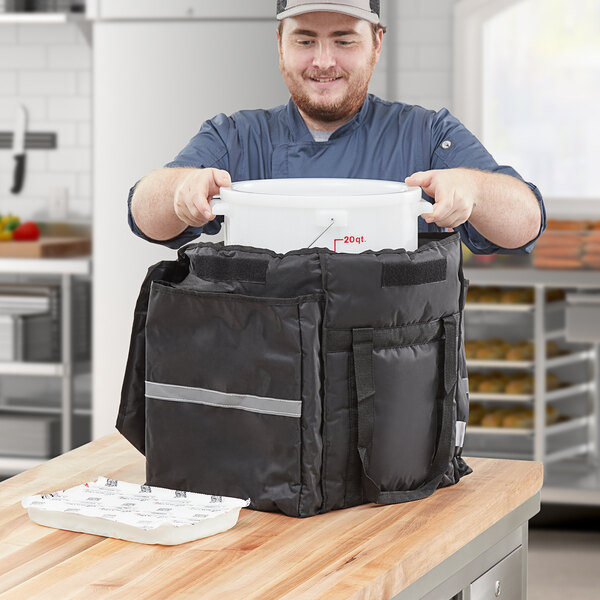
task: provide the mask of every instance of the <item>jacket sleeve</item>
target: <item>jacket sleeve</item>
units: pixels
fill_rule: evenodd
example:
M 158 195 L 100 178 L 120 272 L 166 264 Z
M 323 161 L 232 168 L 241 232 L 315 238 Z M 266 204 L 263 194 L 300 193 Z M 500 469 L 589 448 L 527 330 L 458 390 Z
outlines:
M 227 146 L 226 142 L 231 125 L 230 119 L 225 114 L 220 114 L 203 124 L 199 131 L 178 154 L 173 161 L 167 163 L 165 167 L 217 168 L 229 171 L 229 164 Z M 133 233 L 139 237 L 149 242 L 163 245 L 175 249 L 197 238 L 202 234 L 214 235 L 220 231 L 223 219 L 220 215 L 200 228 L 190 226 L 177 236 L 168 240 L 155 240 L 145 235 L 136 224 L 131 211 L 131 202 L 137 183 L 129 190 L 128 201 L 128 224 Z
M 499 165 L 476 137 L 453 116 L 445 108 L 433 116 L 431 142 L 431 169 L 438 169 L 462 167 L 479 169 L 487 171 L 506 174 L 524 181 L 517 171 L 511 167 Z M 500 247 L 491 242 L 478 232 L 472 224 L 467 222 L 455 228 L 460 232 L 463 241 L 475 254 L 513 254 L 530 253 L 539 237 L 546 228 L 546 211 L 541 193 L 535 185 L 525 181 L 536 197 L 540 208 L 541 216 L 541 226 L 537 236 L 532 240 L 520 248 L 510 249 Z
M 137 225 L 132 215 L 131 206 L 132 197 L 138 182 L 129 190 L 128 201 L 128 223 L 131 230 L 135 235 L 149 242 L 166 246 L 173 249 L 177 249 L 187 243 L 191 242 L 197 238 L 202 234 L 210 235 L 214 235 L 220 231 L 223 220 L 223 216 L 217 216 L 214 220 L 207 222 L 204 226 L 198 227 L 194 227 L 190 226 L 177 236 L 168 240 L 156 240 L 145 235 Z

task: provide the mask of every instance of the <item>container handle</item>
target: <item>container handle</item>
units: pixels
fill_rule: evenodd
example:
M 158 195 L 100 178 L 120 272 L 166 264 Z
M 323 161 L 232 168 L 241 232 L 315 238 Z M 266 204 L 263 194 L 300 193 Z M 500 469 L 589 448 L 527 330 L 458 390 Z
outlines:
M 416 210 L 416 215 L 419 216 L 423 214 L 430 213 L 434 212 L 433 211 L 434 205 L 428 201 L 423 199 L 422 199 L 417 203 Z
M 228 211 L 228 205 L 219 195 L 215 195 L 210 199 L 209 204 L 213 214 L 218 215 L 226 215 Z

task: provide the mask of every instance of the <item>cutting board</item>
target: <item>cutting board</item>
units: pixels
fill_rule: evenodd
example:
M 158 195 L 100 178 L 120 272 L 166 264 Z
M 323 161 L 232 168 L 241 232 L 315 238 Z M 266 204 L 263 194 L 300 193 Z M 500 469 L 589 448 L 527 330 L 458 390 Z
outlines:
M 91 254 L 91 239 L 86 237 L 41 237 L 35 241 L 0 241 L 0 257 L 23 258 L 62 258 L 86 255 Z

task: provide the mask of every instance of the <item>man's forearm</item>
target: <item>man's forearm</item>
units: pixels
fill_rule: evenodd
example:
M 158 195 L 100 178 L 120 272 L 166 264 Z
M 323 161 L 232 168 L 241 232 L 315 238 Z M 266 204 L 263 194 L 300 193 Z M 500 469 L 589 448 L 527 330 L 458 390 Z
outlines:
M 132 215 L 138 227 L 146 236 L 156 240 L 167 240 L 176 236 L 186 229 L 187 225 L 178 218 L 174 209 L 174 196 L 182 176 L 188 173 L 190 169 L 182 168 L 163 168 L 151 172 L 138 183 L 134 192 L 131 204 Z
M 469 220 L 476 230 L 493 243 L 504 248 L 518 248 L 526 244 L 538 235 L 541 225 L 541 211 L 536 197 L 529 186 L 517 178 L 503 174 L 480 171 L 473 171 L 477 184 L 476 203 L 473 207 Z
M 423 219 L 428 223 L 434 223 L 439 227 L 454 228 L 468 221 L 482 235 L 497 246 L 510 249 L 522 247 L 538 236 L 541 225 L 541 211 L 536 197 L 529 186 L 518 178 L 499 173 L 459 167 L 460 168 L 438 169 L 413 173 L 404 180 L 409 186 L 420 186 L 424 192 L 435 200 L 432 213 L 423 215 Z

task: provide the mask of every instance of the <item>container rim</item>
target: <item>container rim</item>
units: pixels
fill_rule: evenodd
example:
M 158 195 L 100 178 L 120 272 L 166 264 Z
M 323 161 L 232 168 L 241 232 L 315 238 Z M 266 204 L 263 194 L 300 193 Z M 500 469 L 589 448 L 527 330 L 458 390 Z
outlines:
M 397 181 L 343 178 L 283 178 L 281 179 L 247 180 L 232 183 L 231 188 L 221 188 L 220 195 L 222 199 L 233 203 L 254 204 L 258 206 L 298 207 L 298 206 L 310 208 L 317 206 L 355 207 L 360 206 L 367 208 L 378 205 L 386 205 L 410 202 L 415 202 L 421 199 L 421 187 L 408 187 L 405 183 Z

